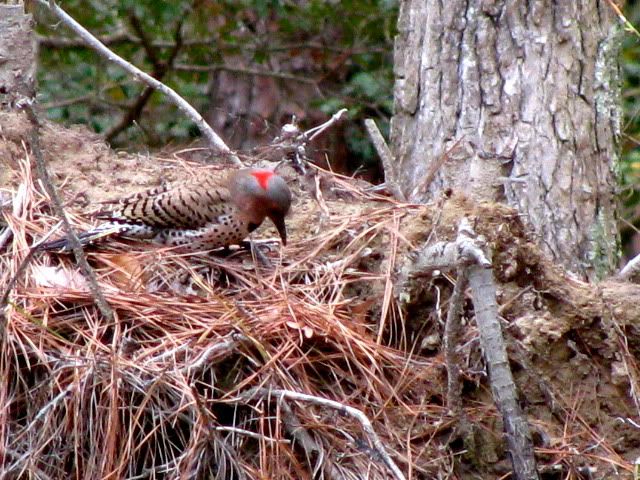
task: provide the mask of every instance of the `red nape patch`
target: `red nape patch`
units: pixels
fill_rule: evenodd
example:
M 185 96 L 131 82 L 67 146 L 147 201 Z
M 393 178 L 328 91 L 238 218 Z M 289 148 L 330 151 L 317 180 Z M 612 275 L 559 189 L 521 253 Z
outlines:
M 257 170 L 250 172 L 257 180 L 259 184 L 263 189 L 267 190 L 268 186 L 268 182 L 271 177 L 274 176 L 274 172 L 270 170 Z

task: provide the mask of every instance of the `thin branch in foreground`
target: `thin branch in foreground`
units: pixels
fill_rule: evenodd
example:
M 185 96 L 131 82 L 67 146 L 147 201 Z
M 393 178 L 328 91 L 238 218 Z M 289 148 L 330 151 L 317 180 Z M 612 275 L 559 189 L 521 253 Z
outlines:
M 310 142 L 316 138 L 326 130 L 341 119 L 343 115 L 347 113 L 349 109 L 343 108 L 332 115 L 332 117 L 324 123 L 310 129 L 303 133 L 303 137 L 308 139 Z
M 405 476 L 386 451 L 382 442 L 374 430 L 371 422 L 365 414 L 360 410 L 336 401 L 293 391 L 281 389 L 255 388 L 241 396 L 245 399 L 250 399 L 257 395 L 264 397 L 269 397 L 271 396 L 312 403 L 337 410 L 356 419 L 361 425 L 369 440 L 373 446 L 373 450 L 377 453 L 384 463 L 389 469 L 397 480 L 406 480 Z
M 88 263 L 82 247 L 78 238 L 73 228 L 70 223 L 61 201 L 53 184 L 49 176 L 40 144 L 40 123 L 36 115 L 32 106 L 29 102 L 24 102 L 22 107 L 25 111 L 31 123 L 31 148 L 36 161 L 36 165 L 38 173 L 46 191 L 52 202 L 57 215 L 61 220 L 69 241 L 74 253 L 76 260 L 87 277 L 90 291 L 98 308 L 103 316 L 111 321 L 115 318 L 112 310 L 98 285 L 96 274 L 93 269 Z
M 459 139 L 446 151 L 438 158 L 432 161 L 426 174 L 421 182 L 415 186 L 410 196 L 410 199 L 414 199 L 418 194 L 426 192 L 426 191 L 433 181 L 438 171 L 450 157 L 451 153 L 456 149 L 464 138 L 464 136 Z
M 223 432 L 228 432 L 256 439 L 265 441 L 271 443 L 281 443 L 286 444 L 291 443 L 290 440 L 284 439 L 277 439 L 273 438 L 244 429 L 236 427 L 226 426 L 209 426 L 213 430 Z
M 339 121 L 348 110 L 343 108 L 334 114 L 329 120 L 306 131 L 302 132 L 294 115 L 290 123 L 286 124 L 281 128 L 281 132 L 269 145 L 266 150 L 269 157 L 275 162 L 274 156 L 278 155 L 285 158 L 283 161 L 288 161 L 297 172 L 304 174 L 306 170 L 305 166 L 308 162 L 308 158 L 306 152 L 306 145 Z
M 528 422 L 518 402 L 515 386 L 498 317 L 498 309 L 496 301 L 496 287 L 492 269 L 475 264 L 469 267 L 469 282 L 472 292 L 475 312 L 484 356 L 488 366 L 491 388 L 496 405 L 502 415 L 507 442 L 514 471 L 514 477 L 518 480 L 530 480 L 539 478 L 537 471 L 532 439 Z
M 227 154 L 229 159 L 237 165 L 242 165 L 241 161 L 207 123 L 198 111 L 172 89 L 141 70 L 114 53 L 61 8 L 51 0 L 38 0 L 39 4 L 45 7 L 63 23 L 86 42 L 93 49 L 108 60 L 116 64 L 132 75 L 141 82 L 159 91 L 165 95 L 184 113 L 194 122 L 207 139 L 210 145 L 221 153 Z

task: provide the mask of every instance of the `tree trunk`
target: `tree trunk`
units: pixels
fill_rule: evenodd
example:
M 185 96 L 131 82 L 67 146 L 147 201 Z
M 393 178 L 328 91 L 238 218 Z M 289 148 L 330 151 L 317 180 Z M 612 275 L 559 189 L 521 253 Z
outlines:
M 409 199 L 423 203 L 447 188 L 462 190 L 476 199 L 502 201 L 518 209 L 533 227 L 543 248 L 563 267 L 591 279 L 611 273 L 618 254 L 614 194 L 620 112 L 618 104 L 618 74 L 615 14 L 605 0 L 551 1 L 408 0 L 402 3 L 396 45 L 395 115 L 391 126 L 391 143 L 396 159 L 396 175 Z M 424 184 L 430 170 L 437 168 L 437 174 L 429 186 Z
M 35 60 L 36 44 L 32 29 L 32 18 L 30 14 L 25 14 L 21 2 L 15 5 L 0 5 L 0 65 L 0 104 L 11 104 L 21 100 L 33 98 L 35 94 Z

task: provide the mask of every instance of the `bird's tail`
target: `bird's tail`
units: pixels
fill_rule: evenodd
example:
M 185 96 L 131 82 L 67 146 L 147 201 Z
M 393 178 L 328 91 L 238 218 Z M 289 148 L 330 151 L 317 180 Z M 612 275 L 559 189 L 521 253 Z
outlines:
M 95 228 L 88 231 L 79 233 L 78 238 L 82 246 L 93 244 L 107 238 L 121 233 L 127 229 L 127 227 L 121 223 L 112 222 L 108 222 L 100 225 Z M 59 239 L 47 242 L 37 246 L 37 250 L 50 251 L 54 250 L 65 251 L 69 251 L 72 249 L 67 237 L 66 236 Z

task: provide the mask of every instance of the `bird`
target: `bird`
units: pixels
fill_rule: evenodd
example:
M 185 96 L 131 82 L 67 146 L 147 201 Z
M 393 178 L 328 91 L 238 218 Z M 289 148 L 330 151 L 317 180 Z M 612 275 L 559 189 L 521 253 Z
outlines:
M 290 209 L 292 200 L 291 192 L 285 180 L 270 169 L 248 168 L 214 174 L 208 173 L 187 182 L 157 187 L 117 200 L 108 202 L 112 206 L 95 214 L 103 223 L 78 235 L 81 245 L 88 245 L 110 238 L 150 239 L 157 244 L 177 247 L 191 252 L 214 249 L 239 244 L 267 218 L 271 219 L 277 230 L 284 246 L 287 242 L 285 218 Z M 39 245 L 39 250 L 72 250 L 66 237 Z

